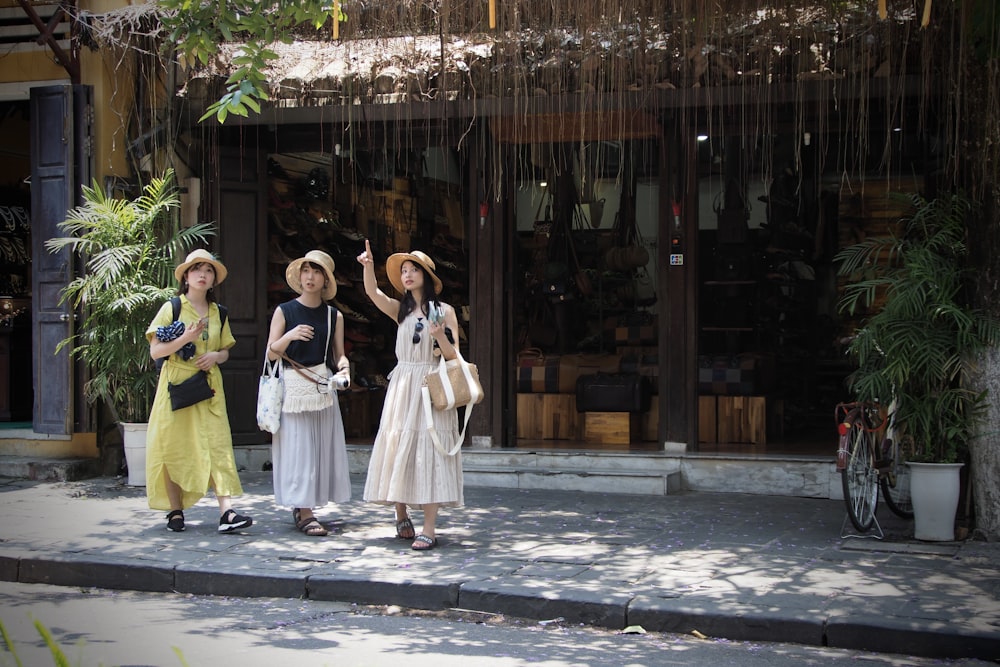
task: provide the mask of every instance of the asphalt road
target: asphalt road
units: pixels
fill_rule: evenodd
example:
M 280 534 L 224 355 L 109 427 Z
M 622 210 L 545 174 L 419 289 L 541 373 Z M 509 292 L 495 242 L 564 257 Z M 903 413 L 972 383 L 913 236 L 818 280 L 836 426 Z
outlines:
M 270 598 L 252 599 L 74 588 L 0 582 L 0 620 L 22 665 L 29 667 L 57 664 L 35 626 L 36 621 L 47 629 L 71 665 L 154 665 L 160 667 L 236 665 L 243 667 L 273 667 L 277 665 L 354 667 L 400 665 L 411 667 L 511 667 L 531 664 L 547 667 L 577 666 L 696 665 L 755 667 L 791 667 L 864 664 L 892 667 L 958 666 L 984 667 L 993 663 L 973 660 L 946 661 L 790 644 L 727 641 L 658 633 L 632 634 L 567 624 L 559 619 L 535 621 L 467 611 L 418 612 L 391 607 L 361 607 L 346 603 Z M 0 665 L 16 664 L 13 655 L 2 649 Z

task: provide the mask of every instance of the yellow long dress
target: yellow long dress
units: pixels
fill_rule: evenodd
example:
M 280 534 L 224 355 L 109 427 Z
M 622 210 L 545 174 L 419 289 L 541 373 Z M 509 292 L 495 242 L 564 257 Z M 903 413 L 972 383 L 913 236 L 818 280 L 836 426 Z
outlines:
M 177 411 L 172 411 L 167 383 L 180 383 L 198 371 L 193 359 L 207 352 L 232 348 L 235 343 L 228 321 L 222 326 L 218 305 L 210 302 L 208 338 L 201 337 L 195 342 L 196 354 L 190 361 L 184 361 L 176 354 L 169 355 L 162 366 L 147 430 L 146 485 L 149 508 L 161 510 L 171 510 L 166 491 L 165 474 L 169 470 L 169 476 L 182 490 L 182 509 L 186 509 L 199 501 L 212 485 L 217 496 L 234 496 L 243 494 L 235 462 L 225 396 L 220 368 L 216 365 L 208 374 L 209 384 L 215 392 L 215 397 Z M 152 340 L 158 327 L 169 325 L 174 317 L 169 300 L 161 308 L 146 332 L 147 339 Z M 182 294 L 179 320 L 189 326 L 201 318 L 186 297 Z

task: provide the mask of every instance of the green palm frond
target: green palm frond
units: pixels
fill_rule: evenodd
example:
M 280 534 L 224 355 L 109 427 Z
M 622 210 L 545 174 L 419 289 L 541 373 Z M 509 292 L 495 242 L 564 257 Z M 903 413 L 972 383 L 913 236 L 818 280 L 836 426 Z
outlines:
M 68 283 L 61 292 L 61 302 L 81 309 L 83 318 L 77 333 L 59 344 L 57 351 L 69 346 L 73 356 L 84 361 L 91 375 L 83 389 L 88 400 L 106 402 L 120 422 L 146 421 L 155 391 L 157 372 L 150 356 L 145 330 L 161 305 L 175 293 L 174 267 L 195 244 L 203 244 L 214 231 L 213 225 L 204 223 L 185 228 L 178 222 L 179 196 L 171 169 L 161 178 L 153 178 L 136 199 L 113 198 L 102 190 L 95 180 L 92 186 L 83 188 L 83 204 L 69 211 L 59 228 L 66 236 L 47 240 L 44 245 L 51 253 L 69 249 L 83 261 L 83 274 Z
M 984 413 L 986 394 L 968 387 L 976 352 L 1000 342 L 1000 322 L 967 305 L 967 286 L 970 276 L 967 262 L 966 221 L 976 212 L 972 203 L 960 193 L 928 201 L 916 194 L 902 197 L 910 210 L 896 235 L 869 239 L 842 250 L 837 256 L 839 274 L 850 279 L 839 305 L 841 312 L 855 313 L 864 308 L 880 308 L 865 319 L 847 351 L 858 366 L 847 381 L 858 400 L 888 403 L 894 395 L 898 400 L 897 424 L 915 447 L 911 455 L 916 460 L 953 462 L 961 458 Z

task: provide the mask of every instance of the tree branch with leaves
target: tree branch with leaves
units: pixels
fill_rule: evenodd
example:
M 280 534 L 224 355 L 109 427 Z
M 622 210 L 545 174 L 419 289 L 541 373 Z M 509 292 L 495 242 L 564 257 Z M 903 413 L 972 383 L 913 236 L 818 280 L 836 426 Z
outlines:
M 247 117 L 251 111 L 259 114 L 261 102 L 269 99 L 266 87 L 267 81 L 262 73 L 270 62 L 279 56 L 267 47 L 276 41 L 289 44 L 295 41 L 297 30 L 303 25 L 319 30 L 336 16 L 338 23 L 347 20 L 338 3 L 331 5 L 329 0 L 273 1 L 249 1 L 211 0 L 200 2 L 189 0 L 157 0 L 163 13 L 161 19 L 167 31 L 166 43 L 186 60 L 204 65 L 219 53 L 219 44 L 240 41 L 239 55 L 231 61 L 235 69 L 226 80 L 227 92 L 208 107 L 200 121 L 213 117 L 223 124 L 230 114 Z

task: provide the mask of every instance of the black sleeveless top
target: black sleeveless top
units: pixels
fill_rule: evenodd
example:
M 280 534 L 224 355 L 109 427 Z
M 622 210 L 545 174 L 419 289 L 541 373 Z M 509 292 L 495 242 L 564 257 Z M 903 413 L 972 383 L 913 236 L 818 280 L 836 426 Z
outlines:
M 290 343 L 285 352 L 286 356 L 305 366 L 321 365 L 328 356 L 324 354 L 324 346 L 328 339 L 327 334 L 328 310 L 330 326 L 335 327 L 337 311 L 326 303 L 314 308 L 310 308 L 293 299 L 280 305 L 286 322 L 286 332 L 291 329 L 301 324 L 309 325 L 314 328 L 314 336 L 312 340 L 308 341 L 295 340 Z M 332 347 L 333 341 L 331 330 L 329 340 Z M 282 362 L 287 366 L 288 362 Z

